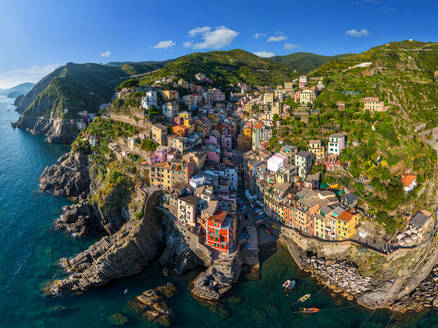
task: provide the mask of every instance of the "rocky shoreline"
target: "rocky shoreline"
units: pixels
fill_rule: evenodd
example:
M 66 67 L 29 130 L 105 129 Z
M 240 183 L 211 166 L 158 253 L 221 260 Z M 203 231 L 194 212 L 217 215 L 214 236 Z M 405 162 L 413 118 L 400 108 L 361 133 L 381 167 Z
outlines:
M 32 117 L 26 116 L 22 114 L 19 118 L 17 122 L 10 124 L 14 128 L 18 128 L 26 130 L 35 135 L 45 135 L 48 142 L 55 143 L 71 144 L 75 139 L 79 131 L 78 130 L 75 125 L 68 121 L 65 121 L 61 119 L 53 119 L 42 117 Z
M 427 279 L 423 280 L 420 284 L 411 294 L 404 296 L 395 302 L 390 308 L 392 310 L 397 312 L 404 313 L 408 311 L 416 311 L 418 312 L 430 308 L 438 309 L 438 266 L 435 266 L 430 274 Z
M 362 277 L 355 266 L 345 261 L 327 260 L 313 256 L 307 259 L 308 266 L 303 270 L 311 273 L 314 278 L 320 283 L 326 286 L 336 294 L 341 294 L 349 300 L 353 300 L 354 297 L 371 290 L 375 287 L 372 283 L 372 277 Z

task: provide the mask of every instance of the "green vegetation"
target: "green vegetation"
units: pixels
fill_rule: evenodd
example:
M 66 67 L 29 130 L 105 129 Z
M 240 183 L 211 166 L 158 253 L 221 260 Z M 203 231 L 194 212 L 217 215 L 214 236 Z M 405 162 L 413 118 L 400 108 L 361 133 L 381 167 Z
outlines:
M 298 52 L 289 55 L 279 56 L 270 57 L 269 60 L 283 65 L 288 66 L 297 71 L 301 73 L 308 73 L 314 70 L 320 66 L 332 60 L 346 57 L 352 54 L 344 54 L 333 56 L 327 56 L 310 53 L 302 52 Z
M 120 67 L 121 69 L 122 70 L 130 75 L 133 75 L 142 74 L 162 68 L 166 63 L 171 61 L 146 61 L 142 62 L 111 62 L 105 65 L 115 67 Z
M 327 146 L 329 135 L 339 132 L 347 133 L 348 147 L 340 154 L 340 159 L 346 166 L 335 172 L 325 172 L 323 181 L 329 183 L 339 183 L 354 191 L 361 197 L 359 204 L 376 217 L 376 222 L 383 226 L 388 235 L 392 234 L 404 224 L 403 213 L 410 208 L 423 208 L 427 205 L 426 195 L 434 186 L 434 177 L 436 170 L 436 152 L 419 138 L 414 128 L 420 121 L 432 126 L 438 125 L 438 44 L 414 42 L 399 42 L 374 48 L 364 53 L 334 60 L 323 65 L 310 75 L 323 78 L 327 86 L 317 98 L 314 107 L 318 110 L 303 116 L 298 116 L 296 104 L 291 114 L 283 119 L 271 140 L 269 149 L 278 150 L 278 138 L 285 138 L 285 143 L 297 145 L 301 150 L 307 150 L 309 139 L 320 139 Z M 372 114 L 363 110 L 363 99 L 367 96 L 378 96 L 388 107 L 386 112 Z M 412 172 L 417 174 L 420 186 L 406 196 L 400 178 L 402 173 Z M 355 65 L 364 62 L 372 62 L 370 67 L 350 68 Z M 338 110 L 336 104 L 339 100 L 345 103 L 345 110 Z M 324 172 L 324 168 L 319 166 L 314 168 L 312 172 Z M 346 91 L 354 91 L 360 94 L 346 95 Z M 427 188 L 422 194 L 418 193 L 423 187 Z M 357 145 L 353 146 L 352 141 L 357 141 Z
M 149 139 L 145 139 L 143 140 L 142 141 L 140 147 L 142 150 L 151 151 L 155 151 L 157 149 L 158 145 L 158 144 L 153 141 Z
M 236 84 L 239 82 L 244 82 L 253 85 L 270 85 L 275 86 L 291 79 L 297 77 L 297 73 L 287 66 L 281 65 L 242 50 L 237 49 L 228 51 L 216 51 L 205 53 L 195 53 L 181 57 L 171 62 L 166 64 L 164 68 L 140 78 L 140 85 L 149 85 L 159 78 L 168 77 L 172 77 L 176 79 L 182 78 L 188 81 L 193 81 L 195 74 L 200 72 L 205 74 L 214 81 L 214 85 L 220 87 L 224 87 L 230 84 Z
M 162 67 L 165 64 L 161 62 L 146 62 L 142 63 L 124 63 L 120 66 L 114 65 L 84 64 L 77 64 L 69 63 L 57 69 L 40 80 L 30 92 L 20 99 L 17 103 L 19 112 L 23 112 L 25 116 L 61 117 L 66 119 L 71 118 L 77 118 L 77 113 L 81 111 L 86 110 L 93 113 L 97 112 L 99 106 L 110 101 L 116 87 L 122 84 L 124 86 L 135 86 L 136 80 L 128 79 L 130 74 L 134 74 L 145 73 Z M 68 113 L 63 110 L 68 108 Z
M 95 64 L 78 64 L 68 63 L 43 78 L 21 101 L 19 108 L 27 116 L 64 117 L 75 117 L 78 112 L 85 110 L 92 112 L 96 112 L 101 104 L 109 101 L 114 93 L 114 88 L 119 85 L 122 79 L 127 77 L 127 74 L 118 68 Z M 64 113 L 64 109 L 68 109 L 68 113 Z

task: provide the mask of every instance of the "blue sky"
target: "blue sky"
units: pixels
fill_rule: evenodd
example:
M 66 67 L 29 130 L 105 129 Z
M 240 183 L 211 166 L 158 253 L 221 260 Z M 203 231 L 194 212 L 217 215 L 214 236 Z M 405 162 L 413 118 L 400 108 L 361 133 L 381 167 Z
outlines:
M 239 48 L 264 56 L 288 54 L 294 52 L 303 51 L 329 55 L 364 51 L 374 46 L 395 40 L 405 40 L 411 38 L 423 41 L 438 41 L 438 0 L 403 1 L 399 0 L 324 0 L 302 1 L 291 0 L 265 1 L 227 1 L 169 1 L 127 0 L 123 1 L 63 0 L 1 0 L 0 5 L 0 88 L 8 87 L 24 81 L 35 82 L 58 66 L 68 62 L 94 62 L 160 60 L 173 58 L 196 51 L 224 50 Z

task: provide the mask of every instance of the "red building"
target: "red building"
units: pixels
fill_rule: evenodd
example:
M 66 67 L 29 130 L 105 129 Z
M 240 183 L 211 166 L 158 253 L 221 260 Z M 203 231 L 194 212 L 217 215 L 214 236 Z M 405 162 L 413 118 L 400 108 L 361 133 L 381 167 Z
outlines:
M 231 250 L 233 244 L 236 237 L 236 221 L 234 216 L 230 216 L 226 211 L 222 211 L 212 216 L 207 219 L 206 226 L 206 245 L 220 252 L 229 254 Z

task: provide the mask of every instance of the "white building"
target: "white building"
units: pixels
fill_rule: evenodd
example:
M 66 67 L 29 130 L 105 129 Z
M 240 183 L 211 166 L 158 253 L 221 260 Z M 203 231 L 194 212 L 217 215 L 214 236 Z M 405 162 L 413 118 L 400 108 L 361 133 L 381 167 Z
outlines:
M 237 191 L 238 189 L 238 176 L 237 171 L 235 167 L 227 167 L 224 172 L 226 177 L 227 177 L 229 183 L 230 191 Z
M 300 94 L 300 104 L 308 104 L 313 103 L 314 99 L 315 101 L 316 96 L 314 91 L 310 89 L 304 89 Z
M 314 158 L 314 154 L 304 151 L 299 151 L 295 156 L 295 163 L 298 168 L 298 174 L 303 180 L 306 176 L 311 170 L 313 164 Z
M 336 133 L 338 134 L 334 134 L 329 137 L 328 150 L 328 154 L 333 154 L 339 156 L 341 152 L 346 146 L 346 135 L 341 133 Z
M 154 106 L 157 107 L 157 92 L 152 90 L 148 90 L 150 91 L 147 91 L 144 97 L 142 97 L 141 102 L 142 107 L 145 109 L 149 109 L 150 106 Z
M 276 172 L 281 168 L 284 167 L 286 167 L 288 163 L 288 159 L 287 156 L 280 154 L 276 154 L 269 158 L 267 162 L 267 167 L 269 171 Z

